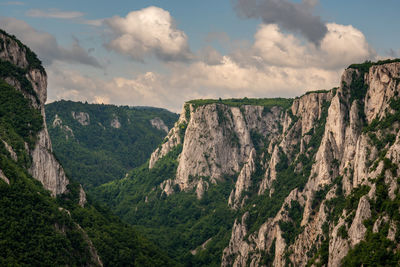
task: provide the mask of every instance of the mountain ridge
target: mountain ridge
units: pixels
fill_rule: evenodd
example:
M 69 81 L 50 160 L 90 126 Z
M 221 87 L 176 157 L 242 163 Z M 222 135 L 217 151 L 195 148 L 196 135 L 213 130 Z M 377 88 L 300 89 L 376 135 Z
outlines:
M 111 206 L 128 221 L 135 223 L 138 209 L 153 209 L 154 205 L 169 205 L 164 199 L 183 197 L 194 193 L 199 204 L 208 200 L 208 191 L 227 184 L 231 192 L 223 197 L 226 210 L 235 214 L 231 222 L 230 239 L 226 244 L 220 259 L 221 266 L 281 266 L 292 264 L 296 266 L 317 265 L 337 266 L 342 263 L 353 264 L 371 263 L 367 253 L 377 262 L 384 264 L 398 262 L 399 254 L 395 249 L 385 252 L 372 250 L 388 243 L 392 249 L 397 239 L 398 218 L 389 216 L 393 211 L 383 209 L 376 196 L 379 184 L 381 197 L 386 206 L 397 207 L 398 192 L 396 179 L 398 162 L 399 108 L 398 102 L 400 67 L 399 59 L 374 63 L 368 62 L 351 66 L 344 71 L 339 87 L 326 91 L 310 92 L 294 99 L 288 110 L 278 105 L 271 107 L 255 106 L 238 103 L 226 105 L 220 100 L 195 100 L 185 104 L 179 119 L 159 148 L 154 151 L 148 165 L 143 166 L 140 174 L 132 174 L 123 181 L 104 186 L 96 196 L 107 204 L 106 195 L 117 195 Z M 159 171 L 158 161 L 171 157 L 175 167 L 169 175 L 154 179 L 154 186 L 139 192 L 132 188 L 124 191 L 120 186 L 140 183 L 139 177 Z M 195 242 L 199 246 L 211 238 L 204 251 L 214 250 L 215 233 Z M 383 219 L 391 233 L 385 236 L 378 231 Z M 195 224 L 184 228 L 190 234 Z M 367 248 L 364 239 L 374 246 Z M 364 250 L 355 258 L 355 251 Z M 383 253 L 387 259 L 378 258 Z

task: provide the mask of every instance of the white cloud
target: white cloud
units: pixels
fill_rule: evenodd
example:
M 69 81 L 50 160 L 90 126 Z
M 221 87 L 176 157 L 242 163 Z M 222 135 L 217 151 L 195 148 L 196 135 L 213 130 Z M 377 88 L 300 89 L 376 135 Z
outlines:
M 49 69 L 49 101 L 64 99 L 81 100 L 93 103 L 110 103 L 122 105 L 144 105 L 162 107 L 179 112 L 184 102 L 191 99 L 203 98 L 258 97 L 291 97 L 299 95 L 308 90 L 325 89 L 338 85 L 340 72 L 322 70 L 315 68 L 302 69 L 286 68 L 271 66 L 261 70 L 253 66 L 241 66 L 226 55 L 220 64 L 214 65 L 209 65 L 203 62 L 197 62 L 189 65 L 181 63 L 171 65 L 171 71 L 167 76 L 151 72 L 144 73 L 130 78 L 117 77 L 107 80 L 85 76 L 73 70 L 60 70 Z
M 282 32 L 277 25 L 261 25 L 255 35 L 253 44 L 233 46 L 233 52 L 223 56 L 211 47 L 206 47 L 199 51 L 197 59 L 188 62 L 182 61 L 170 61 L 165 63 L 167 72 L 163 74 L 148 72 L 130 77 L 115 77 L 107 80 L 85 76 L 73 70 L 50 69 L 49 87 L 55 90 L 49 92 L 49 101 L 61 99 L 85 100 L 94 103 L 109 103 L 125 105 L 145 105 L 163 107 L 179 112 L 184 101 L 200 98 L 263 97 L 291 97 L 298 96 L 309 90 L 329 89 L 339 85 L 340 73 L 350 64 L 376 58 L 375 52 L 371 49 L 362 33 L 353 27 L 331 23 L 326 25 L 328 32 L 321 41 L 319 46 L 301 37 L 288 33 Z M 145 54 L 155 53 L 155 48 L 152 41 L 154 34 L 147 36 L 143 33 L 144 29 L 134 23 L 142 13 L 132 16 L 136 19 L 120 18 L 116 21 L 123 20 L 117 28 L 122 32 L 130 34 L 128 38 L 138 38 L 132 43 L 128 42 L 127 50 L 137 46 L 130 56 L 140 58 L 139 51 Z M 148 15 L 146 10 L 141 20 L 145 21 Z M 172 42 L 172 39 L 158 44 Z M 170 51 L 180 51 L 176 48 Z M 150 40 L 145 47 L 146 40 Z M 132 33 L 137 32 L 137 37 Z
M 225 55 L 219 65 L 209 65 L 203 62 L 199 62 L 192 64 L 188 67 L 183 65 L 176 67 L 167 84 L 174 88 L 181 88 L 180 90 L 189 95 L 201 97 L 205 96 L 220 97 L 275 97 L 279 96 L 286 97 L 292 97 L 301 94 L 307 90 L 330 88 L 338 84 L 339 76 L 340 71 L 331 71 L 310 67 L 302 69 L 288 67 L 272 66 L 265 66 L 261 67 L 248 65 L 244 66 Z
M 63 66 L 54 66 L 48 70 L 49 84 L 48 99 L 51 101 L 63 99 L 69 99 L 77 101 L 87 101 L 93 103 L 110 103 L 124 105 L 144 105 L 174 108 L 168 102 L 174 94 L 169 95 L 169 91 L 165 90 L 161 83 L 162 77 L 152 72 L 148 72 L 137 76 L 131 79 L 117 77 L 107 80 L 85 76 L 74 70 L 68 70 Z
M 84 16 L 84 13 L 76 11 L 64 11 L 57 9 L 48 9 L 44 10 L 38 9 L 31 9 L 26 12 L 26 15 L 31 17 L 44 18 L 68 19 L 73 19 L 80 18 Z
M 263 59 L 265 63 L 277 66 L 286 66 L 295 67 L 303 65 L 306 65 L 307 58 L 307 48 L 301 44 L 301 41 L 291 34 L 286 35 L 282 33 L 277 25 L 273 24 L 267 25 L 262 25 L 255 35 L 254 52 L 254 56 L 257 56 Z
M 49 33 L 38 31 L 23 21 L 12 18 L 0 17 L 0 24 L 3 29 L 14 35 L 33 50 L 46 65 L 50 64 L 54 61 L 63 61 L 73 63 L 78 63 L 95 67 L 101 68 L 101 66 L 97 59 L 92 56 L 80 45 L 78 40 L 75 39 L 71 47 L 67 48 L 59 45 L 55 37 Z
M 318 53 L 323 57 L 320 60 L 320 66 L 324 65 L 328 67 L 335 68 L 341 67 L 345 64 L 348 65 L 357 62 L 362 62 L 368 59 L 374 58 L 376 56 L 376 52 L 370 47 L 363 33 L 357 29 L 350 25 L 341 25 L 333 23 L 327 24 L 328 32 L 321 43 L 321 53 Z
M 253 48 L 254 55 L 259 57 L 265 61 L 265 63 L 277 66 L 288 66 L 297 68 L 312 67 L 316 67 L 324 69 L 337 69 L 355 62 L 360 62 L 375 56 L 375 52 L 370 48 L 363 33 L 351 26 L 339 25 L 334 23 L 330 23 L 325 26 L 327 26 L 328 32 L 322 40 L 319 47 L 316 46 L 312 43 L 302 40 L 291 34 L 285 34 L 281 32 L 278 26 L 274 24 L 262 25 L 255 35 L 255 42 Z
M 105 22 L 114 33 L 114 37 L 106 46 L 110 49 L 129 56 L 135 60 L 143 61 L 146 55 L 154 55 L 165 61 L 186 60 L 190 58 L 191 54 L 189 50 L 186 34 L 182 31 L 177 29 L 169 12 L 160 8 L 152 6 L 138 11 L 132 11 L 125 18 L 117 16 L 105 20 Z

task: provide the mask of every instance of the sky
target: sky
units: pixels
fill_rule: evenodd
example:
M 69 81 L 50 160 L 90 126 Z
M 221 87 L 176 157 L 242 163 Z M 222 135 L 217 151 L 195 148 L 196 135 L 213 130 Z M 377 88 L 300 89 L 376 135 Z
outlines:
M 349 64 L 395 57 L 400 57 L 400 18 L 397 14 L 400 9 L 400 0 L 335 0 L 204 0 L 200 1 L 164 0 L 123 0 L 106 1 L 102 0 L 60 1 L 48 0 L 0 1 L 0 27 L 18 38 L 31 48 L 43 62 L 48 76 L 48 102 L 64 99 L 97 103 L 137 106 L 156 106 L 179 112 L 186 100 L 203 98 L 284 97 L 296 97 L 307 91 L 333 88 L 339 85 L 341 73 Z

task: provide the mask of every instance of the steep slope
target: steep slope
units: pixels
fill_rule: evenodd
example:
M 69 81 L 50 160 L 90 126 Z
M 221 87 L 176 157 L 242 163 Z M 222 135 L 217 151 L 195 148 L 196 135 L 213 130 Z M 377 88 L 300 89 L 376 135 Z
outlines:
M 292 100 L 280 99 L 271 99 L 259 100 L 250 99 L 223 101 L 211 104 L 194 102 L 186 105 L 179 119 L 162 144 L 152 155 L 150 162 L 132 171 L 128 177 L 99 187 L 95 195 L 96 199 L 106 204 L 128 223 L 138 226 L 156 243 L 167 250 L 170 255 L 187 265 L 198 266 L 215 266 L 220 264 L 222 249 L 227 245 L 236 212 L 228 207 L 228 199 L 234 187 L 239 170 L 245 159 L 255 149 L 249 135 L 255 138 L 267 132 L 264 128 L 279 127 L 279 121 L 273 119 L 284 115 L 284 110 L 291 105 Z M 190 174 L 179 179 L 176 178 L 183 160 L 191 160 L 183 157 L 184 153 L 192 154 L 197 159 L 196 166 L 189 166 L 201 172 L 197 177 Z M 229 162 L 229 155 L 222 159 L 221 155 L 232 152 L 239 162 L 232 162 L 230 166 L 212 176 L 208 174 L 214 169 L 220 168 Z M 235 127 L 235 123 L 245 121 L 240 115 L 242 109 L 248 120 L 255 119 L 249 128 L 244 122 L 240 127 Z M 251 106 L 246 103 L 255 103 L 260 106 Z M 187 136 L 195 136 L 192 140 Z M 186 171 L 182 167 L 182 174 Z M 244 149 L 240 148 L 241 142 Z
M 257 207 L 248 209 L 234 225 L 229 246 L 224 250 L 223 265 L 232 265 L 242 266 L 249 262 L 255 266 L 268 261 L 276 266 L 291 264 L 302 266 L 313 263 L 320 265 L 337 266 L 341 264 L 369 264 L 398 265 L 399 255 L 396 249 L 396 224 L 400 223 L 397 218 L 397 157 L 397 147 L 396 142 L 399 128 L 398 121 L 399 108 L 398 103 L 400 63 L 388 61 L 376 64 L 368 63 L 350 66 L 342 76 L 341 86 L 333 93 L 326 115 L 325 126 L 319 134 L 320 141 L 315 150 L 307 148 L 307 131 L 302 130 L 297 141 L 287 134 L 300 123 L 304 126 L 303 119 L 298 119 L 282 136 L 282 140 L 276 146 L 281 148 L 287 160 L 286 165 L 296 173 L 299 168 L 304 168 L 302 157 L 306 156 L 312 165 L 304 186 L 293 189 L 284 201 L 278 212 L 269 218 L 265 218 L 262 225 L 254 227 L 253 213 L 259 215 Z M 300 151 L 294 153 L 288 149 L 288 141 L 293 144 L 300 144 Z M 269 189 L 275 191 L 271 196 L 282 190 L 274 185 Z M 311 139 L 318 134 L 316 124 Z M 309 116 L 306 111 L 299 114 Z M 309 151 L 316 151 L 314 157 Z M 382 224 L 382 217 L 387 219 Z M 280 179 L 278 171 L 276 179 Z M 267 255 L 273 251 L 275 255 Z M 245 240 L 242 235 L 248 236 Z
M 51 153 L 51 146 L 44 121 L 44 103 L 46 99 L 46 74 L 35 55 L 26 47 L 13 37 L 4 32 L 0 32 L 0 85 L 1 93 L 0 108 L 1 120 L 0 124 L 1 152 L 0 171 L 2 180 L 1 185 L 2 197 L 1 201 L 2 253 L 0 261 L 4 264 L 41 264 L 49 266 L 53 264 L 62 265 L 68 264 L 79 265 L 87 264 L 92 265 L 102 265 L 96 256 L 96 252 L 84 238 L 84 232 L 76 226 L 70 216 L 58 206 L 48 192 L 42 188 L 41 184 L 51 192 L 52 196 L 66 192 L 69 182 L 60 166 Z M 32 175 L 38 182 L 33 180 Z
M 52 192 L 52 195 L 60 194 L 65 192 L 68 181 L 62 168 L 52 154 L 52 148 L 46 125 L 44 120 L 45 116 L 44 106 L 47 96 L 47 75 L 40 62 L 31 50 L 22 44 L 15 38 L 13 38 L 4 32 L 0 32 L 0 58 L 2 62 L 0 70 L 0 78 L 23 94 L 29 100 L 32 107 L 40 112 L 41 117 L 37 119 L 37 126 L 36 131 L 32 131 L 25 133 L 31 136 L 33 142 L 30 143 L 26 142 L 26 152 L 31 155 L 32 161 L 29 167 L 29 171 L 32 176 L 42 182 L 43 186 Z
M 144 230 L 157 236 L 157 227 L 181 231 L 179 250 L 187 253 L 187 257 L 179 259 L 190 265 L 254 266 L 315 265 L 319 266 L 360 265 L 364 264 L 398 265 L 400 257 L 397 246 L 400 240 L 399 193 L 398 186 L 400 99 L 400 60 L 378 61 L 352 65 L 343 73 L 340 86 L 331 90 L 310 92 L 293 100 L 257 100 L 253 99 L 231 100 L 197 100 L 186 103 L 179 119 L 162 144 L 151 156 L 149 163 L 134 171 L 126 179 L 101 186 L 96 197 L 114 209 L 125 221 L 142 226 Z M 196 227 L 211 218 L 222 218 L 219 226 Z M 173 250 L 178 245 L 158 240 L 159 244 Z M 200 237 L 195 240 L 189 237 L 197 233 Z M 188 220 L 189 214 L 193 215 L 194 221 Z M 231 240 L 225 239 L 228 230 Z M 213 259 L 207 261 L 205 255 Z M 145 214 L 154 214 L 153 218 Z M 207 205 L 214 205 L 210 210 Z
M 41 183 L 34 180 L 28 172 L 32 159 L 25 149 L 25 144 L 35 145 L 34 134 L 40 131 L 42 124 L 42 117 L 38 111 L 30 107 L 29 103 L 20 92 L 19 92 L 2 81 L 0 83 L 1 97 L 0 104 L 1 124 L 0 128 L 2 141 L 0 145 L 0 189 L 1 193 L 0 208 L 1 212 L 0 219 L 1 226 L 0 235 L 1 242 L 0 247 L 0 265 L 5 266 L 9 265 L 28 264 L 48 266 L 69 264 L 76 265 L 97 265 L 90 255 L 90 247 L 84 239 L 82 233 L 65 211 L 61 210 L 47 191 L 43 189 Z M 30 122 L 33 127 L 28 127 Z
M 131 227 L 126 225 L 106 211 L 94 206 L 78 183 L 68 180 L 61 166 L 54 157 L 45 121 L 44 103 L 46 99 L 46 74 L 35 54 L 15 38 L 0 30 L 0 200 L 0 266 L 32 265 L 37 266 L 141 266 L 145 265 L 156 266 L 165 265 L 172 266 L 176 265 L 155 246 L 143 238 Z
M 67 171 L 68 175 L 75 178 L 88 190 L 101 184 L 124 177 L 127 171 L 142 165 L 162 140 L 179 116 L 164 109 L 141 107 L 134 107 L 91 104 L 68 101 L 59 101 L 46 105 L 47 124 L 49 125 L 49 131 L 53 144 L 55 154 Z

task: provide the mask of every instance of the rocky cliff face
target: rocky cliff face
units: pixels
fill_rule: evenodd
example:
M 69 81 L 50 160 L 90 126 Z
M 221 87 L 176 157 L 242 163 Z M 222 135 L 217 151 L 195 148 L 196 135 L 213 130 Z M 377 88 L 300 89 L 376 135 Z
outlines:
M 229 244 L 223 251 L 222 266 L 273 266 L 318 264 L 329 266 L 340 266 L 344 261 L 355 260 L 347 257 L 381 229 L 386 229 L 381 240 L 398 241 L 397 230 L 400 224 L 398 214 L 398 165 L 400 161 L 400 99 L 400 62 L 393 61 L 373 64 L 354 65 L 344 71 L 339 87 L 328 91 L 312 92 L 295 99 L 288 109 L 278 104 L 267 108 L 255 105 L 232 106 L 221 103 L 200 104 L 193 102 L 187 103 L 178 122 L 168 135 L 164 143 L 151 155 L 150 168 L 176 146 L 182 145 L 175 179 L 165 181 L 160 185 L 167 195 L 172 194 L 177 185 L 183 191 L 195 190 L 199 199 L 212 184 L 223 182 L 228 175 L 235 177 L 236 183 L 227 202 L 229 208 L 238 210 L 239 215 L 233 226 Z M 398 253 L 396 248 L 389 253 Z
M 17 75 L 13 71 L 1 73 L 1 78 L 15 88 L 23 93 L 26 98 L 30 100 L 33 107 L 39 110 L 43 117 L 43 125 L 42 129 L 36 136 L 36 143 L 33 147 L 25 146 L 32 157 L 32 162 L 29 171 L 33 177 L 42 182 L 43 186 L 55 195 L 64 193 L 69 182 L 65 174 L 63 169 L 54 156 L 52 152 L 52 147 L 45 120 L 45 114 L 44 107 L 47 96 L 47 76 L 42 66 L 37 64 L 37 60 L 29 49 L 14 38 L 9 36 L 4 33 L 0 32 L 0 60 L 4 62 L 8 62 L 13 65 L 9 68 L 23 74 Z
M 181 143 L 183 151 L 180 155 L 176 178 L 171 183 L 178 185 L 181 190 L 189 190 L 196 188 L 199 197 L 209 184 L 224 180 L 224 176 L 231 176 L 239 173 L 243 168 L 243 164 L 249 165 L 247 171 L 243 171 L 241 183 L 246 183 L 234 194 L 237 202 L 244 188 L 249 186 L 248 178 L 254 167 L 254 163 L 248 162 L 250 155 L 254 155 L 254 145 L 251 139 L 251 134 L 257 134 L 264 137 L 268 136 L 271 138 L 278 134 L 278 127 L 283 111 L 282 107 L 275 106 L 268 110 L 261 106 L 230 107 L 222 104 L 205 105 L 196 107 L 192 104 L 187 104 L 179 120 L 169 133 L 164 144 L 153 153 L 150 160 L 150 168 L 152 168 L 158 159 L 167 154 L 170 150 Z

